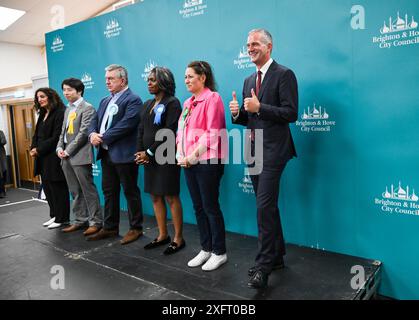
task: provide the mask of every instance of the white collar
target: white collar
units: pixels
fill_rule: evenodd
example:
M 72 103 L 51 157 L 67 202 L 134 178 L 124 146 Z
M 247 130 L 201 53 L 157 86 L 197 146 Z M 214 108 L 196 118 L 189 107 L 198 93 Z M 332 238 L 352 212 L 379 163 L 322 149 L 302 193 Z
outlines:
M 84 99 L 82 98 L 84 97 L 80 97 L 78 100 L 73 103 L 71 103 L 67 104 L 71 107 L 73 107 L 77 108 L 81 103 Z
M 271 58 L 260 68 L 260 72 L 261 71 L 263 76 L 266 75 L 267 72 L 272 63 L 273 63 L 273 59 Z M 258 68 L 257 71 L 259 71 Z

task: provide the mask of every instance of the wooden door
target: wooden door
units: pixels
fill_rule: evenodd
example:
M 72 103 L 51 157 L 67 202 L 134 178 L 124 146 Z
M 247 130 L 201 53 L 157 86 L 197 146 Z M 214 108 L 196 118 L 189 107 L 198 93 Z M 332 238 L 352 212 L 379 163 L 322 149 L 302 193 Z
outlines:
M 19 176 L 21 181 L 38 182 L 38 179 L 33 178 L 34 166 L 34 162 L 33 158 L 29 154 L 32 137 L 34 133 L 35 127 L 35 119 L 33 105 L 18 105 L 13 107 L 14 111 L 14 127 L 16 139 L 17 153 L 18 162 L 19 166 Z

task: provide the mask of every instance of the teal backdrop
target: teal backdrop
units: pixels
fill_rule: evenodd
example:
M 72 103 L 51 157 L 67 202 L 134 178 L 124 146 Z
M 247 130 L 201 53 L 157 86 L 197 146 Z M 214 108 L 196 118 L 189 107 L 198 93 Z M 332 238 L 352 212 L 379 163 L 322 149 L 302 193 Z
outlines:
M 241 92 L 244 79 L 256 70 L 248 58 L 245 48 L 248 30 L 260 27 L 270 30 L 274 39 L 273 58 L 295 71 L 299 85 L 299 119 L 291 128 L 299 157 L 289 162 L 281 182 L 280 208 L 286 241 L 314 248 L 379 260 L 383 263 L 381 294 L 400 299 L 419 299 L 419 202 L 415 192 L 419 193 L 418 149 L 419 137 L 416 127 L 419 116 L 418 72 L 419 42 L 419 0 L 363 0 L 355 2 L 344 0 L 188 0 L 146 0 L 140 3 L 46 34 L 46 44 L 50 85 L 59 91 L 62 79 L 70 77 L 82 78 L 86 86 L 85 98 L 97 107 L 101 99 L 108 94 L 104 79 L 104 67 L 115 62 L 126 66 L 129 72 L 129 86 L 145 101 L 150 98 L 144 78 L 152 65 L 167 66 L 173 71 L 177 84 L 177 96 L 182 102 L 189 97 L 183 82 L 186 65 L 193 60 L 206 60 L 213 66 L 219 90 L 225 103 L 228 129 L 243 129 L 231 123 L 228 106 L 233 90 Z M 226 169 L 221 188 L 221 203 L 228 231 L 257 236 L 255 199 L 243 165 L 230 164 Z M 181 193 L 185 222 L 196 223 L 186 185 L 182 176 Z M 153 214 L 149 196 L 142 193 L 145 213 Z M 95 168 L 95 180 L 100 189 L 100 163 Z M 140 168 L 139 187 L 143 186 L 143 176 Z M 121 196 L 123 207 L 127 204 Z

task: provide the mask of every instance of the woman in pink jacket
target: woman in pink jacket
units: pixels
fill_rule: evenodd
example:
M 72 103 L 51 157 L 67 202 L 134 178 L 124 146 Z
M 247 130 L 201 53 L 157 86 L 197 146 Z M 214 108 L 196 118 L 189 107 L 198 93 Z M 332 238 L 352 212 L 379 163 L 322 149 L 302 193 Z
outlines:
M 203 265 L 202 270 L 211 271 L 216 269 L 227 261 L 225 238 L 225 228 L 223 215 L 219 203 L 219 192 L 220 182 L 224 172 L 224 160 L 228 151 L 228 145 L 224 107 L 221 97 L 215 90 L 215 82 L 211 67 L 206 61 L 194 61 L 189 64 L 185 73 L 185 83 L 192 96 L 184 102 L 183 110 L 179 122 L 177 137 L 177 159 L 180 166 L 184 168 L 185 177 L 192 200 L 195 212 L 200 235 L 200 241 L 202 249 L 197 256 L 188 262 L 188 267 L 197 267 Z

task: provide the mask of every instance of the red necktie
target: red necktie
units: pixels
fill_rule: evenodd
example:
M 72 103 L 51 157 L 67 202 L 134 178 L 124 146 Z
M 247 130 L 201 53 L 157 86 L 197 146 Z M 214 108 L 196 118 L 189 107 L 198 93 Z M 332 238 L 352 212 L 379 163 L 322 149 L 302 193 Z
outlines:
M 259 95 L 262 79 L 262 72 L 259 70 L 257 73 L 257 78 L 256 89 L 255 93 L 257 97 Z M 253 129 L 251 129 L 250 140 L 254 142 L 255 140 L 255 130 Z
M 257 73 L 257 77 L 256 92 L 255 91 L 257 97 L 259 95 L 262 79 L 262 72 L 259 70 Z

